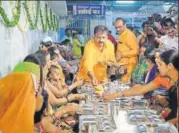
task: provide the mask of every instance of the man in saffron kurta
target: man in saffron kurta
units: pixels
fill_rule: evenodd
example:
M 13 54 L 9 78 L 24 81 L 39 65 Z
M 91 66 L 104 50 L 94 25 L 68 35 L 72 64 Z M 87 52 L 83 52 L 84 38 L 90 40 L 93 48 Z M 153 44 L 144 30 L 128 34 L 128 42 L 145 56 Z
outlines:
M 99 25 L 101 26 L 96 26 L 94 30 L 94 38 L 90 39 L 85 46 L 85 48 L 83 56 L 81 61 L 80 64 L 79 72 L 77 74 L 77 79 L 83 79 L 86 81 L 93 82 L 91 83 L 95 84 L 107 81 L 107 66 L 106 64 L 110 62 L 112 63 L 116 63 L 115 62 L 114 45 L 107 39 L 108 32 L 107 27 Z
M 127 69 L 127 73 L 121 77 L 120 81 L 125 83 L 130 81 L 131 74 L 133 71 L 138 62 L 137 56 L 139 52 L 139 47 L 136 36 L 135 36 L 133 32 L 126 28 L 125 20 L 122 18 L 117 18 L 115 22 L 115 27 L 119 35 L 119 41 L 117 46 L 116 55 L 116 61 L 120 64 L 127 64 L 120 68 L 123 69 Z

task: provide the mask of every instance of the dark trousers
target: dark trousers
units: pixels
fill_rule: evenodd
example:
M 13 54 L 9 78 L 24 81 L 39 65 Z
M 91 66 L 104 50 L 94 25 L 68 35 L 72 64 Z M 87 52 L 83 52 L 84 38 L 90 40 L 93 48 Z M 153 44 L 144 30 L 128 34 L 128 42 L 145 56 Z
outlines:
M 81 50 L 82 56 L 84 52 L 84 45 L 83 47 L 82 45 Z

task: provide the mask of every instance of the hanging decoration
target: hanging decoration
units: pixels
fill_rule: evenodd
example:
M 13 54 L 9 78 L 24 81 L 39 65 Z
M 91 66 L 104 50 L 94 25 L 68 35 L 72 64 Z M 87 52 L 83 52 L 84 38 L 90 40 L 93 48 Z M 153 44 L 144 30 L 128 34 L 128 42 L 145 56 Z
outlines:
M 53 23 L 54 29 L 53 29 L 55 32 L 56 27 L 55 23 L 56 25 L 56 17 L 57 16 L 53 15 Z
M 45 32 L 49 30 L 56 31 L 58 31 L 58 26 L 59 28 L 58 23 L 59 25 L 58 20 L 56 16 L 52 14 L 52 11 L 49 7 L 49 10 L 47 4 L 45 4 L 45 8 L 45 10 L 44 8 L 45 12 L 44 16 L 41 8 L 40 11 L 40 15 L 42 27 L 43 31 Z M 50 12 L 50 14 L 47 13 Z
M 11 5 L 14 5 L 15 1 L 9 1 L 10 6 Z
M 13 27 L 17 25 L 18 24 L 21 12 L 21 1 L 19 0 L 17 2 L 16 12 L 13 16 L 12 20 L 9 19 L 7 13 L 6 15 L 5 11 L 2 6 L 2 4 L 0 1 L 0 13 L 3 20 L 5 24 L 9 27 Z
M 51 23 L 50 21 L 51 25 L 51 30 L 56 31 L 57 32 L 59 28 L 59 22 L 57 17 L 55 17 L 57 16 L 52 14 L 52 10 L 50 8 L 50 17 Z
M 51 22 L 49 23 L 51 23 L 51 27 L 54 32 L 55 28 L 53 18 L 52 10 L 50 8 L 50 18 Z
M 28 29 L 28 20 L 26 18 L 25 23 L 26 24 L 22 25 L 18 23 L 17 25 L 18 29 L 22 32 L 26 32 Z
M 47 4 L 45 4 L 45 9 L 46 21 L 48 29 L 49 30 L 53 29 L 52 28 L 49 18 L 49 16 L 48 11 L 49 13 Z
M 47 31 L 49 29 L 48 20 L 48 8 L 46 3 L 45 5 L 45 15 L 46 25 Z
M 20 19 L 17 25 L 18 29 L 22 32 L 26 32 L 28 29 L 28 22 L 27 17 L 24 16 L 25 20 L 25 22 L 22 26 L 22 24 L 20 24 Z M 13 9 L 12 12 L 13 15 L 15 15 L 17 11 L 16 9 Z M 23 12 L 23 10 L 25 15 L 25 11 L 23 9 L 22 13 Z
M 42 11 L 42 7 L 40 10 L 40 16 L 42 28 L 43 32 L 46 32 L 47 31 L 47 27 L 46 20 L 43 15 Z
M 59 28 L 59 22 L 57 17 L 55 15 L 55 21 L 56 19 L 55 24 L 55 31 L 58 32 Z
M 11 20 L 9 19 L 7 13 L 6 15 L 5 11 L 2 6 L 2 0 L 0 0 L 0 14 L 6 26 L 7 25 L 9 27 L 13 27 L 17 25 L 18 28 L 23 32 L 27 31 L 28 27 L 31 29 L 38 29 L 38 24 L 39 16 L 40 14 L 40 23 L 42 27 L 43 32 L 48 32 L 46 31 L 50 30 L 58 32 L 59 26 L 59 21 L 57 16 L 52 13 L 52 9 L 48 8 L 47 4 L 46 3 L 44 8 L 41 8 L 40 1 L 41 0 L 38 0 L 36 6 L 34 15 L 34 19 L 32 18 L 33 16 L 30 12 L 31 12 L 31 8 L 30 10 L 29 6 L 28 0 L 26 0 L 23 3 L 24 10 L 26 15 L 26 20 L 24 24 L 23 25 L 19 24 L 20 17 L 21 13 L 21 0 L 15 1 L 10 2 L 11 5 L 14 4 L 14 3 L 18 5 L 16 7 L 12 9 L 12 14 L 13 16 Z M 34 22 L 32 21 L 34 20 Z M 28 25 L 29 23 L 29 27 Z
M 36 29 L 37 27 L 38 20 L 39 16 L 40 6 L 40 1 L 38 0 L 37 3 L 36 7 L 36 11 L 35 15 L 36 13 L 35 17 L 34 21 L 35 20 L 33 24 L 32 19 L 32 18 L 30 14 L 27 0 L 25 0 L 24 5 L 24 6 L 26 13 L 30 28 L 31 29 Z

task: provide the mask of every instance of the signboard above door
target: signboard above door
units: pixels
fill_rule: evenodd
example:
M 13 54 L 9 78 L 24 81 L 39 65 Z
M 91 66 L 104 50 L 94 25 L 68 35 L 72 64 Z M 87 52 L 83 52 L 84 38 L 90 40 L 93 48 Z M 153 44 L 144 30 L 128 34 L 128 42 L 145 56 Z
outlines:
M 104 6 L 102 5 L 74 5 L 73 8 L 73 15 L 105 15 Z

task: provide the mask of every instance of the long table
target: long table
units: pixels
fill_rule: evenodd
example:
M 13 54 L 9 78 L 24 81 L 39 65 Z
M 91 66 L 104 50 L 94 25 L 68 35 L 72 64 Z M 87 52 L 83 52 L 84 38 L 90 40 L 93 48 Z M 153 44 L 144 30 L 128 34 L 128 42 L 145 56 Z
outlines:
M 133 124 L 132 124 L 128 121 L 127 114 L 127 110 L 123 109 L 122 109 L 116 108 L 118 109 L 111 109 L 114 110 L 112 111 L 117 110 L 117 112 L 113 112 L 112 115 L 113 118 L 116 126 L 116 129 L 112 132 L 106 132 L 109 133 L 138 133 L 137 130 L 137 125 Z M 93 103 L 97 105 L 99 104 L 99 102 L 96 98 L 95 100 L 94 93 L 92 88 L 92 91 L 88 90 L 85 91 L 86 88 L 81 88 L 83 89 L 79 90 L 79 93 L 83 93 L 86 92 L 89 96 L 89 98 L 86 104 L 90 103 L 93 99 Z M 138 96 L 134 97 L 129 97 L 128 100 L 137 99 L 143 100 L 143 96 Z M 111 102 L 107 102 L 110 104 L 111 104 L 115 101 L 109 101 Z M 95 132 L 85 132 L 86 133 L 97 133 Z M 84 101 L 80 103 L 81 105 L 84 104 Z M 89 129 L 90 127 L 92 125 L 89 125 Z M 147 108 L 143 109 L 146 110 L 147 110 Z M 84 132 L 80 132 L 80 133 L 84 133 Z M 103 102 L 106 103 L 106 101 Z M 119 106 L 114 106 L 117 107 Z M 152 133 L 154 132 L 149 132 Z M 115 86 L 117 86 L 116 84 Z M 173 131 L 172 133 L 174 133 Z M 100 102 L 101 104 L 101 101 Z

